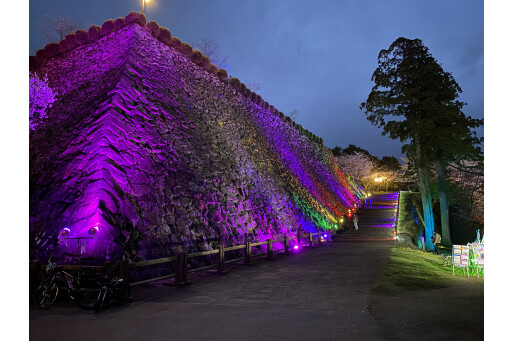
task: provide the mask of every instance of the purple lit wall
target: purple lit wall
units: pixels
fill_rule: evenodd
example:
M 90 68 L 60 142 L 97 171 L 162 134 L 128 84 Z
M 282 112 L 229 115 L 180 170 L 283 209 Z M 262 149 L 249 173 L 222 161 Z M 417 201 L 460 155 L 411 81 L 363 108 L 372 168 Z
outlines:
M 197 65 L 182 53 L 153 37 L 149 28 L 133 22 L 98 39 L 84 42 L 44 60 L 34 69 L 41 75 L 47 74 L 49 84 L 59 95 L 48 114 L 48 120 L 30 135 L 30 208 L 31 258 L 45 260 L 51 249 L 55 248 L 57 257 L 70 262 L 70 256 L 79 254 L 82 259 L 118 259 L 124 256 L 133 260 L 156 258 L 191 249 L 208 250 L 215 246 L 209 241 L 218 237 L 225 246 L 293 234 L 300 227 L 311 232 L 331 228 L 349 208 L 359 201 L 358 193 L 336 166 L 331 152 L 268 108 L 257 104 L 212 73 Z

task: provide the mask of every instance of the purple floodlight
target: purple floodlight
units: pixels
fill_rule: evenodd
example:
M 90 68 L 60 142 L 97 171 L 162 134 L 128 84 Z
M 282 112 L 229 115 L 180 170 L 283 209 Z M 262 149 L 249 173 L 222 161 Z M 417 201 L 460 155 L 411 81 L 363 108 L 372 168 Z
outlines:
M 293 248 L 294 250 L 298 250 L 299 248 L 298 244 L 297 246 L 296 244 Z

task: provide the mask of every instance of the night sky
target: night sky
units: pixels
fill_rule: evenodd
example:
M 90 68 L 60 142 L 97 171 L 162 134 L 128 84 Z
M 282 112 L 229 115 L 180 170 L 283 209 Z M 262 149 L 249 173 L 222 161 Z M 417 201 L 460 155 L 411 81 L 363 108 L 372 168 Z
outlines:
M 150 0 L 145 10 L 148 21 L 153 20 L 170 29 L 171 34 L 192 45 L 204 38 L 215 40 L 222 55 L 230 55 L 229 74 L 245 82 L 262 82 L 262 89 L 257 91 L 268 102 L 286 114 L 295 109 L 299 111 L 295 121 L 322 138 L 327 147 L 356 145 L 379 157 L 390 155 L 400 158 L 401 144 L 381 135 L 380 129 L 371 125 L 358 105 L 365 101 L 372 88 L 371 76 L 377 65 L 377 57 L 380 50 L 388 47 L 397 37 L 420 38 L 445 70 L 451 72 L 463 91 L 461 100 L 468 104 L 465 108 L 466 115 L 481 118 L 484 114 L 484 0 L 387 0 L 319 0 L 315 1 L 293 0 L 260 0 L 256 1 L 230 0 Z M 141 0 L 30 0 L 29 5 L 30 54 L 45 46 L 46 42 L 42 29 L 46 15 L 67 17 L 87 28 L 92 24 L 101 25 L 105 20 L 124 16 L 131 11 L 141 11 Z M 478 134 L 483 137 L 483 127 Z

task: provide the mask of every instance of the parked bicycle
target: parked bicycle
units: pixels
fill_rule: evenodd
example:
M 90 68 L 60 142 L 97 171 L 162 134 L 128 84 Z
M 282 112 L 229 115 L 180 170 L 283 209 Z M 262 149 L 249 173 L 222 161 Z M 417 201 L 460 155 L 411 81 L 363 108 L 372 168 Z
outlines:
M 50 261 L 46 268 L 46 272 L 48 277 L 41 282 L 36 289 L 34 297 L 35 303 L 44 309 L 50 308 L 56 301 L 60 289 L 64 289 L 72 300 L 74 300 L 82 309 L 93 309 L 96 301 L 96 294 L 100 285 L 97 281 L 93 280 L 86 281 L 85 279 L 81 279 L 60 268 L 57 268 L 56 263 Z M 85 285 L 87 281 L 87 286 Z
M 111 299 L 115 300 L 118 305 L 123 305 L 129 302 L 131 293 L 131 289 L 127 281 L 122 278 L 105 276 L 104 279 L 104 283 L 101 288 L 94 306 L 95 313 L 98 313 L 102 306 L 108 304 Z

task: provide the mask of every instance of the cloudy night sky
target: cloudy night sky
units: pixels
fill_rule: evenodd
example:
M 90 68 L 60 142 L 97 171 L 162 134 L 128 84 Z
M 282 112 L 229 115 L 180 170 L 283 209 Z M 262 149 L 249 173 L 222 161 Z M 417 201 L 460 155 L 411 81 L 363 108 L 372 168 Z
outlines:
M 218 46 L 220 54 L 229 56 L 229 74 L 245 82 L 261 82 L 262 88 L 257 91 L 268 102 L 286 114 L 295 109 L 299 111 L 295 121 L 322 138 L 326 147 L 357 145 L 380 157 L 387 155 L 401 157 L 401 144 L 381 135 L 380 129 L 371 125 L 358 105 L 365 101 L 372 88 L 371 76 L 377 65 L 377 57 L 380 50 L 388 47 L 397 37 L 420 38 L 445 70 L 451 72 L 463 91 L 461 100 L 467 103 L 465 114 L 481 119 L 484 114 L 484 0 L 390 0 L 386 1 L 370 0 L 252 0 L 149 0 L 144 11 L 148 21 L 153 20 L 170 29 L 172 35 L 193 46 L 202 39 L 213 39 Z M 43 30 L 46 16 L 63 16 L 76 22 L 86 29 L 92 24 L 101 25 L 105 20 L 124 16 L 131 11 L 141 11 L 141 0 L 30 0 L 29 5 L 29 50 L 32 55 L 47 43 Z M 483 127 L 478 134 L 483 137 Z

